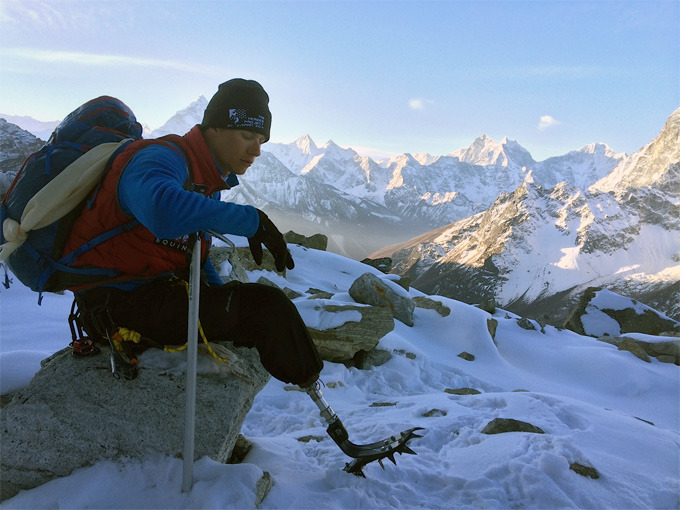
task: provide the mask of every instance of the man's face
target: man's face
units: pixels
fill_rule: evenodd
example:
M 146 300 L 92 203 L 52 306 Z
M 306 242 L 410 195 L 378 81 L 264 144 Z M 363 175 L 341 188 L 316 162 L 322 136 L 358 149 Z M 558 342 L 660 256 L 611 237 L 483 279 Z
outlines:
M 239 175 L 243 175 L 246 171 L 260 154 L 260 147 L 265 141 L 265 136 L 251 131 L 234 129 L 214 128 L 208 128 L 205 134 L 206 143 L 213 157 L 222 171 Z

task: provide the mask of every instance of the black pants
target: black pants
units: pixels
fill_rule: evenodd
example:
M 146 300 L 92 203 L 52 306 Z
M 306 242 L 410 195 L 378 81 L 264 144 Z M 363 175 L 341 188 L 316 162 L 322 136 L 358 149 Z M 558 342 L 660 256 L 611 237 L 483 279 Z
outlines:
M 307 329 L 295 306 L 280 289 L 259 284 L 246 284 L 238 282 L 232 282 L 226 285 L 213 287 L 201 285 L 200 293 L 199 318 L 208 341 L 229 341 L 235 345 L 258 349 L 262 365 L 276 378 L 284 382 L 302 385 L 316 379 L 323 366 L 322 361 Z M 88 314 L 107 307 L 116 326 L 128 328 L 160 344 L 183 344 L 187 341 L 188 318 L 188 296 L 186 288 L 180 280 L 162 280 L 158 279 L 133 291 L 124 291 L 115 288 L 101 287 L 90 290 L 76 297 L 88 335 L 96 335 L 88 325 Z

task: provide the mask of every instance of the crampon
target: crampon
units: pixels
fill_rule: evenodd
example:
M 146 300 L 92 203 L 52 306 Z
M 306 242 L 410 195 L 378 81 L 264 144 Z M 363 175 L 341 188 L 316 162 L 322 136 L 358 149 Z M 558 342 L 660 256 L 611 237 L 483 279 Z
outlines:
M 368 444 L 355 444 L 349 440 L 349 435 L 343 424 L 322 395 L 318 385 L 313 385 L 303 389 L 316 404 L 320 411 L 321 415 L 328 424 L 327 433 L 347 456 L 352 457 L 352 461 L 346 464 L 344 470 L 357 476 L 365 477 L 362 468 L 369 463 L 377 460 L 380 465 L 384 470 L 383 459 L 388 459 L 396 465 L 395 453 L 417 455 L 407 444 L 411 439 L 423 437 L 415 433 L 422 427 L 415 427 L 404 431 L 399 434 L 380 441 Z

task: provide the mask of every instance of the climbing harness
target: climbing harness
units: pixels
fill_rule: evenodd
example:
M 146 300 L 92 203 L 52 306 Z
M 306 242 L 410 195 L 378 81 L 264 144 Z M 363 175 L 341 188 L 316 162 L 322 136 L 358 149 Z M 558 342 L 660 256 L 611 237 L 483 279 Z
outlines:
M 74 299 L 68 319 L 72 340 L 70 344 L 73 356 L 78 357 L 82 357 L 99 354 L 100 350 L 89 337 L 85 336 L 81 323 L 79 311 L 76 308 L 76 302 Z

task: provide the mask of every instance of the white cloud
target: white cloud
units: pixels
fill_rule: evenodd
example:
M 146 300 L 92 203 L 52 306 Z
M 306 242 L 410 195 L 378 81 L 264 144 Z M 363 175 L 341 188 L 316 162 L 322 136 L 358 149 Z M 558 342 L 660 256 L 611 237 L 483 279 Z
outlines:
M 539 131 L 544 131 L 549 128 L 556 125 L 560 124 L 560 121 L 556 120 L 556 119 L 549 115 L 544 115 L 540 117 L 539 122 L 537 127 Z
M 223 70 L 216 67 L 178 61 L 120 55 L 110 54 L 100 54 L 81 52 L 74 52 L 47 50 L 42 50 L 27 48 L 3 48 L 0 52 L 3 56 L 48 63 L 64 63 L 94 66 L 109 66 L 113 65 L 141 67 L 151 67 L 211 75 L 223 75 Z
M 413 98 L 408 100 L 408 104 L 409 108 L 413 110 L 423 110 L 427 106 L 434 104 L 434 101 L 432 100 L 420 98 Z

